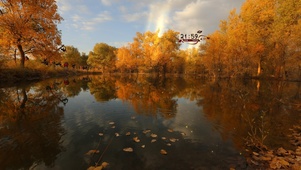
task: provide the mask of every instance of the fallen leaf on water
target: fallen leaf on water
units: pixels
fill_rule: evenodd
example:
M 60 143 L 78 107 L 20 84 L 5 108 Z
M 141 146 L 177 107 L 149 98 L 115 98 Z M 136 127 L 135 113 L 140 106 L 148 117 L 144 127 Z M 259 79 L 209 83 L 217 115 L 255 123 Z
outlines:
M 138 137 L 134 137 L 133 140 L 138 143 L 139 141 L 140 143 L 140 139 Z
M 171 138 L 170 141 L 172 142 L 176 142 L 178 140 L 174 138 Z
M 86 170 L 94 170 L 96 167 L 95 166 L 91 166 Z
M 157 134 L 152 133 L 150 136 L 154 138 L 158 137 L 157 136 Z
M 161 149 L 160 153 L 163 155 L 167 155 L 167 154 L 166 150 L 162 149 Z
M 115 128 L 115 126 L 113 126 L 110 128 Z
M 114 122 L 109 122 L 110 125 L 114 125 L 116 123 Z
M 281 147 L 279 149 L 278 147 L 277 154 L 280 155 L 284 155 L 288 152 L 286 150 Z
M 166 140 L 166 137 L 163 137 L 160 139 L 165 140 Z
M 126 135 L 126 136 L 130 136 L 131 134 L 131 132 L 127 132 Z
M 289 163 L 285 160 L 281 158 L 280 160 L 279 158 L 279 161 L 283 167 L 285 166 L 289 166 Z
M 168 132 L 173 132 L 173 130 L 172 129 L 168 129 Z
M 106 168 L 109 164 L 110 163 L 104 162 L 100 165 L 104 168 Z
M 259 165 L 259 163 L 255 161 L 251 160 L 251 162 L 255 165 Z
M 117 137 L 120 136 L 119 133 L 115 133 L 116 138 Z
M 128 152 L 133 152 L 133 148 L 129 147 L 128 148 L 124 148 L 123 151 Z
M 87 155 L 91 155 L 95 153 L 97 153 L 95 154 L 99 153 L 99 150 L 90 150 L 85 154 Z
M 171 144 L 169 143 L 165 144 L 168 146 L 171 146 Z
M 181 132 L 182 136 L 186 136 L 186 133 L 182 132 L 182 134 Z
M 103 133 L 99 133 L 99 136 L 103 136 L 104 134 Z
M 144 134 L 151 132 L 151 130 L 147 130 L 149 129 L 143 131 Z
M 142 145 L 141 148 L 145 148 L 145 145 Z
M 156 142 L 156 139 L 152 139 L 151 142 L 152 143 Z
M 102 170 L 102 169 L 107 167 L 109 164 L 110 163 L 104 162 L 99 166 L 91 166 L 86 170 Z

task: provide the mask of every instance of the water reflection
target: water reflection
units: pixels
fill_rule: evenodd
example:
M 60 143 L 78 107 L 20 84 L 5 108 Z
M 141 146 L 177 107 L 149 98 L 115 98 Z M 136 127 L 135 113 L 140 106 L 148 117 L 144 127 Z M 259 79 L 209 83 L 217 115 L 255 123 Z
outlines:
M 61 97 L 63 93 L 52 94 L 47 92 L 43 83 L 36 86 L 29 86 L 15 87 L 0 89 L 1 93 L 0 104 L 1 115 L 0 116 L 0 161 L 1 169 L 27 169 L 36 164 L 43 163 L 47 166 L 52 167 L 59 153 L 65 149 L 60 144 L 61 137 L 64 133 L 64 130 L 61 126 L 61 121 L 63 114 L 63 107 L 59 105 Z
M 269 166 L 269 162 L 254 159 L 253 152 L 258 153 L 283 147 L 294 151 L 298 145 L 291 144 L 290 129 L 301 123 L 300 114 L 301 109 L 300 83 L 292 82 L 261 81 L 256 80 L 244 81 L 224 81 L 214 82 L 192 78 L 170 77 L 165 78 L 138 76 L 119 77 L 109 76 L 95 76 L 73 77 L 43 81 L 34 84 L 0 89 L 0 108 L 2 112 L 0 116 L 0 165 L 6 169 L 32 168 L 43 169 L 52 168 L 57 169 L 76 168 L 85 169 L 97 162 L 107 161 L 111 164 L 107 169 L 120 169 L 124 168 L 137 169 L 183 169 L 220 168 L 227 169 L 231 167 L 241 169 L 264 167 Z M 152 136 L 142 133 L 146 129 L 150 129 L 152 133 L 157 134 L 156 142 L 151 142 Z M 121 150 L 125 147 L 134 147 L 134 152 L 130 155 Z M 86 155 L 88 151 L 94 149 L 99 150 L 100 154 Z M 159 152 L 163 147 L 169 153 L 163 157 Z M 139 137 L 140 143 L 133 142 L 132 137 Z M 114 120 L 114 128 L 107 123 Z M 171 138 L 177 139 L 176 143 L 169 142 Z M 105 136 L 98 136 L 100 131 Z M 130 137 L 125 134 L 131 132 Z M 170 148 L 166 145 L 171 143 Z M 145 149 L 140 147 L 146 145 Z M 121 136 L 116 137 L 116 133 Z

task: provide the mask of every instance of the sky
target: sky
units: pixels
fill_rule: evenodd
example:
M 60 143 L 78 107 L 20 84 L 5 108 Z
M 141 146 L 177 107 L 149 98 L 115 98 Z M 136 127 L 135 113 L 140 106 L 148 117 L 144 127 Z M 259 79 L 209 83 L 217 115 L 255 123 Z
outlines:
M 65 19 L 58 25 L 58 29 L 62 31 L 62 43 L 65 45 L 71 45 L 75 47 L 81 52 L 89 53 L 93 48 L 96 43 L 106 43 L 117 48 L 123 46 L 132 41 L 138 31 L 142 33 L 148 31 L 153 31 L 160 30 L 159 35 L 170 29 L 178 32 L 181 34 L 195 34 L 198 30 L 202 30 L 205 35 L 210 34 L 219 29 L 220 20 L 227 19 L 229 12 L 234 8 L 238 11 L 245 0 L 57 0 L 58 12 Z

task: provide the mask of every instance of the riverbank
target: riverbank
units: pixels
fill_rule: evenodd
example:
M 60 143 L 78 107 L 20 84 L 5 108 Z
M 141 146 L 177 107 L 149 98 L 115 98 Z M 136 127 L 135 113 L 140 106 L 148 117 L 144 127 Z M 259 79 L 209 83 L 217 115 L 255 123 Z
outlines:
M 15 83 L 19 82 L 28 81 L 42 80 L 55 77 L 64 77 L 80 75 L 95 74 L 100 74 L 100 72 L 90 71 L 75 69 L 41 69 L 21 68 L 6 68 L 4 69 L 0 69 L 0 83 Z

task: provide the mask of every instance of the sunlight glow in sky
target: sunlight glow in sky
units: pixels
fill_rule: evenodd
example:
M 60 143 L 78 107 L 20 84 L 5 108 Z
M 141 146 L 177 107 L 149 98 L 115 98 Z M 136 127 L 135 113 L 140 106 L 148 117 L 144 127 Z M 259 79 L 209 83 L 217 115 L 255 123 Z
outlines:
M 64 19 L 58 28 L 62 31 L 62 40 L 64 45 L 72 45 L 80 50 L 78 51 L 87 53 L 92 50 L 96 43 L 104 42 L 112 46 L 120 47 L 132 41 L 137 32 L 154 31 L 160 29 L 160 34 L 170 29 L 186 34 L 196 33 L 197 30 L 203 30 L 203 34 L 209 34 L 217 30 L 221 19 L 227 19 L 229 13 L 234 7 L 238 12 L 244 0 L 57 0 L 59 12 Z

